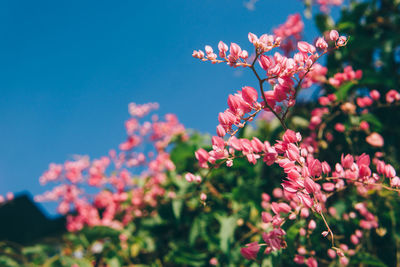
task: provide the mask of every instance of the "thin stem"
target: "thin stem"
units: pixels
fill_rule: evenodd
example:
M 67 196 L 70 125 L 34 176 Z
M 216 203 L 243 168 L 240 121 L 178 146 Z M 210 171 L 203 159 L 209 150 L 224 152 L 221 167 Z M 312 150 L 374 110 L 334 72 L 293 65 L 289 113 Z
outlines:
M 332 247 L 335 247 L 334 242 L 334 235 L 325 218 L 322 211 L 319 212 L 319 213 L 321 216 L 327 228 L 327 229 L 331 236 Z
M 256 55 L 253 62 L 250 67 L 251 71 L 252 70 L 259 82 L 259 87 L 262 98 L 264 101 L 266 107 L 277 117 L 281 124 L 285 131 L 286 129 L 287 131 L 287 127 L 285 123 L 283 118 L 278 115 L 275 111 L 268 103 L 265 96 L 264 92 L 263 83 L 270 78 L 265 79 L 261 79 L 255 68 L 255 63 L 260 55 L 260 54 L 256 49 Z

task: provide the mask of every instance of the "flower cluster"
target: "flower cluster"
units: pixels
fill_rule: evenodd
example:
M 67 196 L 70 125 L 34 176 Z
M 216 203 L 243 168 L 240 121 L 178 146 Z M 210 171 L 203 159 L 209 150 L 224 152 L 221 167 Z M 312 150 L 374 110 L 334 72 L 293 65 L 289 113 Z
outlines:
M 287 21 L 273 30 L 274 35 L 281 38 L 282 40 L 280 47 L 285 53 L 285 55 L 290 55 L 288 54 L 296 48 L 295 44 L 301 39 L 303 30 L 304 28 L 304 24 L 299 13 L 293 15 L 289 15 Z
M 153 103 L 142 105 L 131 103 L 128 109 L 132 117 L 126 121 L 125 125 L 128 136 L 126 141 L 120 144 L 120 152 L 111 149 L 108 156 L 104 156 L 98 159 L 90 160 L 88 156 L 79 157 L 71 161 L 67 161 L 63 164 L 50 164 L 49 169 L 39 178 L 42 185 L 51 182 L 61 183 L 45 194 L 34 197 L 38 201 L 55 201 L 60 202 L 57 209 L 60 214 L 67 214 L 67 230 L 72 231 L 81 230 L 85 226 L 95 226 L 100 225 L 120 229 L 135 218 L 149 215 L 158 204 L 158 200 L 166 194 L 166 190 L 162 185 L 166 178 L 166 171 L 175 169 L 175 166 L 170 159 L 166 149 L 174 136 L 180 135 L 185 138 L 185 129 L 179 122 L 174 114 L 167 114 L 164 121 L 160 121 L 157 116 L 153 116 L 151 121 L 139 122 L 152 110 L 157 108 L 159 104 Z M 151 144 L 152 148 L 146 147 L 147 151 L 141 152 L 138 147 Z M 134 175 L 130 169 L 136 168 L 142 172 Z M 96 193 L 87 193 L 88 191 Z
M 306 3 L 310 1 L 314 4 L 318 5 L 321 11 L 326 13 L 329 12 L 330 8 L 330 7 L 335 6 L 339 6 L 343 4 L 343 0 L 305 0 Z
M 329 78 L 329 84 L 335 87 L 339 87 L 344 83 L 350 81 L 356 80 L 360 80 L 362 77 L 362 71 L 360 70 L 354 71 L 352 67 L 350 66 L 348 66 L 344 68 L 344 72 L 342 73 L 337 73 L 331 78 Z
M 328 203 L 329 199 L 353 186 L 361 198 L 366 198 L 369 191 L 383 189 L 399 192 L 400 181 L 392 165 L 384 162 L 378 152 L 371 162 L 370 156 L 364 153 L 360 155 L 342 154 L 339 162 L 330 163 L 319 159 L 319 151 L 322 137 L 331 142 L 334 138 L 331 132 L 324 133 L 328 123 L 340 114 L 365 114 L 375 101 L 377 106 L 398 104 L 399 93 L 392 89 L 386 94 L 386 104 L 380 103 L 380 93 L 373 89 L 369 95 L 357 97 L 355 103 L 343 102 L 336 92 L 319 97 L 320 106 L 311 111 L 311 118 L 308 124 L 310 134 L 303 139 L 300 133 L 287 128 L 286 123 L 288 112 L 295 104 L 298 91 L 315 83 L 328 83 L 338 89 L 344 84 L 362 79 L 362 70 L 354 71 L 351 66 L 344 67 L 344 73 L 336 73 L 333 78 L 326 79 L 327 69 L 315 63 L 323 54 L 346 45 L 348 39 L 334 30 L 329 32 L 327 41 L 324 37 L 317 38 L 315 45 L 297 40 L 297 52 L 291 57 L 282 55 L 276 51 L 274 55 L 265 54 L 283 43 L 283 38 L 300 31 L 299 16 L 293 16 L 272 35 L 263 35 L 259 38 L 250 32 L 248 36 L 255 49 L 255 55 L 249 63 L 247 55 L 241 58 L 242 49 L 236 44 L 231 44 L 230 50 L 231 54 L 227 56 L 228 46 L 221 42 L 219 46 L 221 60 L 217 58 L 210 46 L 206 46 L 206 54 L 199 50 L 193 53 L 194 57 L 214 63 L 226 63 L 231 66 L 243 66 L 251 69 L 259 83 L 259 90 L 249 86 L 244 86 L 241 91 L 228 97 L 228 109 L 218 114 L 217 136 L 212 137 L 212 151 L 198 149 L 195 154 L 201 168 L 217 167 L 223 164 L 232 167 L 236 158 L 246 158 L 249 163 L 256 164 L 260 158 L 267 165 L 277 164 L 281 169 L 284 176 L 280 187 L 273 191 L 274 202 L 268 194 L 263 193 L 261 206 L 264 210 L 261 215 L 263 225 L 262 243 L 252 241 L 240 250 L 245 259 L 256 259 L 262 247 L 264 255 L 287 247 L 284 226 L 295 220 L 300 220 L 305 224 L 299 230 L 298 252 L 293 262 L 310 266 L 318 266 L 314 250 L 302 237 L 308 237 L 316 229 L 320 229 L 316 222 L 317 217 L 323 222 L 324 231 L 319 232 L 331 241 L 331 247 L 327 252 L 328 257 L 332 259 L 338 258 L 340 264 L 347 265 L 350 257 L 356 253 L 356 248 L 348 248 L 360 243 L 364 231 L 378 227 L 378 220 L 363 201 L 354 205 L 354 210 L 340 214 L 344 220 L 355 220 L 358 216 L 358 227 L 350 239 L 350 244 L 337 240 L 324 214 L 334 217 L 338 216 L 336 209 Z M 271 112 L 281 124 L 285 132 L 274 144 L 255 137 L 249 138 L 237 138 L 235 134 L 263 110 Z M 366 142 L 375 147 L 383 147 L 383 138 L 376 132 L 370 132 L 369 123 L 361 120 L 357 129 L 367 133 Z M 339 132 L 346 131 L 345 125 L 336 122 L 334 128 Z M 256 69 L 257 61 L 265 75 L 260 75 Z M 190 174 L 190 181 L 196 180 L 195 175 Z M 271 90 L 265 90 L 264 84 L 270 85 Z M 228 134 L 228 140 L 223 139 Z

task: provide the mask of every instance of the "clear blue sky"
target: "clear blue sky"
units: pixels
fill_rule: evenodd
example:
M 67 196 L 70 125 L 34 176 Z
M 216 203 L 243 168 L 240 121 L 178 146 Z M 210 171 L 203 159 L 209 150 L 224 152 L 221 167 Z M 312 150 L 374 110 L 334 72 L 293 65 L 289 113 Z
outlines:
M 38 178 L 51 162 L 61 163 L 75 154 L 85 154 L 96 157 L 106 154 L 111 148 L 115 148 L 125 137 L 123 123 L 128 118 L 127 105 L 132 101 L 139 103 L 159 102 L 161 114 L 176 113 L 184 126 L 206 132 L 214 132 L 218 113 L 226 108 L 227 95 L 254 81 L 246 70 L 235 70 L 225 65 L 217 66 L 200 62 L 190 57 L 193 49 L 203 49 L 207 43 L 216 47 L 219 40 L 243 44 L 243 48 L 251 48 L 246 36 L 249 31 L 257 34 L 268 33 L 275 26 L 284 22 L 289 14 L 302 11 L 302 3 L 298 0 L 275 1 L 261 0 L 255 3 L 255 10 L 246 9 L 244 0 L 108 1 L 33 1 L 3 0 L 0 4 L 0 164 L 0 193 L 29 191 L 33 194 L 43 193 L 44 188 L 39 185 Z M 317 34 L 310 21 L 305 20 L 308 41 Z

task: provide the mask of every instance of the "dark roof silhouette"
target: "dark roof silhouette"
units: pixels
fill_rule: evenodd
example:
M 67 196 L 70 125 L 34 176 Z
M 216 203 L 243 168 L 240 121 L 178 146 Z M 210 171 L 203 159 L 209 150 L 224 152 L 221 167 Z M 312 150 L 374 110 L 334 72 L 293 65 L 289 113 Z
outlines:
M 0 205 L 0 241 L 10 241 L 22 244 L 31 244 L 46 238 L 56 237 L 60 237 L 62 233 L 66 231 L 65 224 L 65 217 L 59 217 L 54 219 L 48 218 L 33 200 L 29 194 L 23 194 L 16 197 L 12 200 Z

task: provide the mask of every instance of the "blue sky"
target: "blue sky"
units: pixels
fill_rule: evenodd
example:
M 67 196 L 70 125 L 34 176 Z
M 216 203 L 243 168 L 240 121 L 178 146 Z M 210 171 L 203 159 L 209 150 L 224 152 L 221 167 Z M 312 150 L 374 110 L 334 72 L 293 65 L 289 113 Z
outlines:
M 255 10 L 246 9 L 244 0 L 108 1 L 32 1 L 2 0 L 0 4 L 0 126 L 0 193 L 29 191 L 33 194 L 43 193 L 44 188 L 39 185 L 38 179 L 50 162 L 61 163 L 75 154 L 87 154 L 92 157 L 102 156 L 126 138 L 123 123 L 128 118 L 127 105 L 132 101 L 137 103 L 160 102 L 160 114 L 174 112 L 185 126 L 205 132 L 214 132 L 218 113 L 226 108 L 227 95 L 246 85 L 252 85 L 255 79 L 245 70 L 233 69 L 225 65 L 214 65 L 203 63 L 190 57 L 193 49 L 203 49 L 207 43 L 215 47 L 220 40 L 239 43 L 244 48 L 251 49 L 246 37 L 249 31 L 259 35 L 284 22 L 289 14 L 302 11 L 302 3 L 298 0 L 275 1 L 261 0 L 255 3 Z M 306 38 L 311 41 L 317 34 L 310 20 L 305 20 L 307 33 Z

